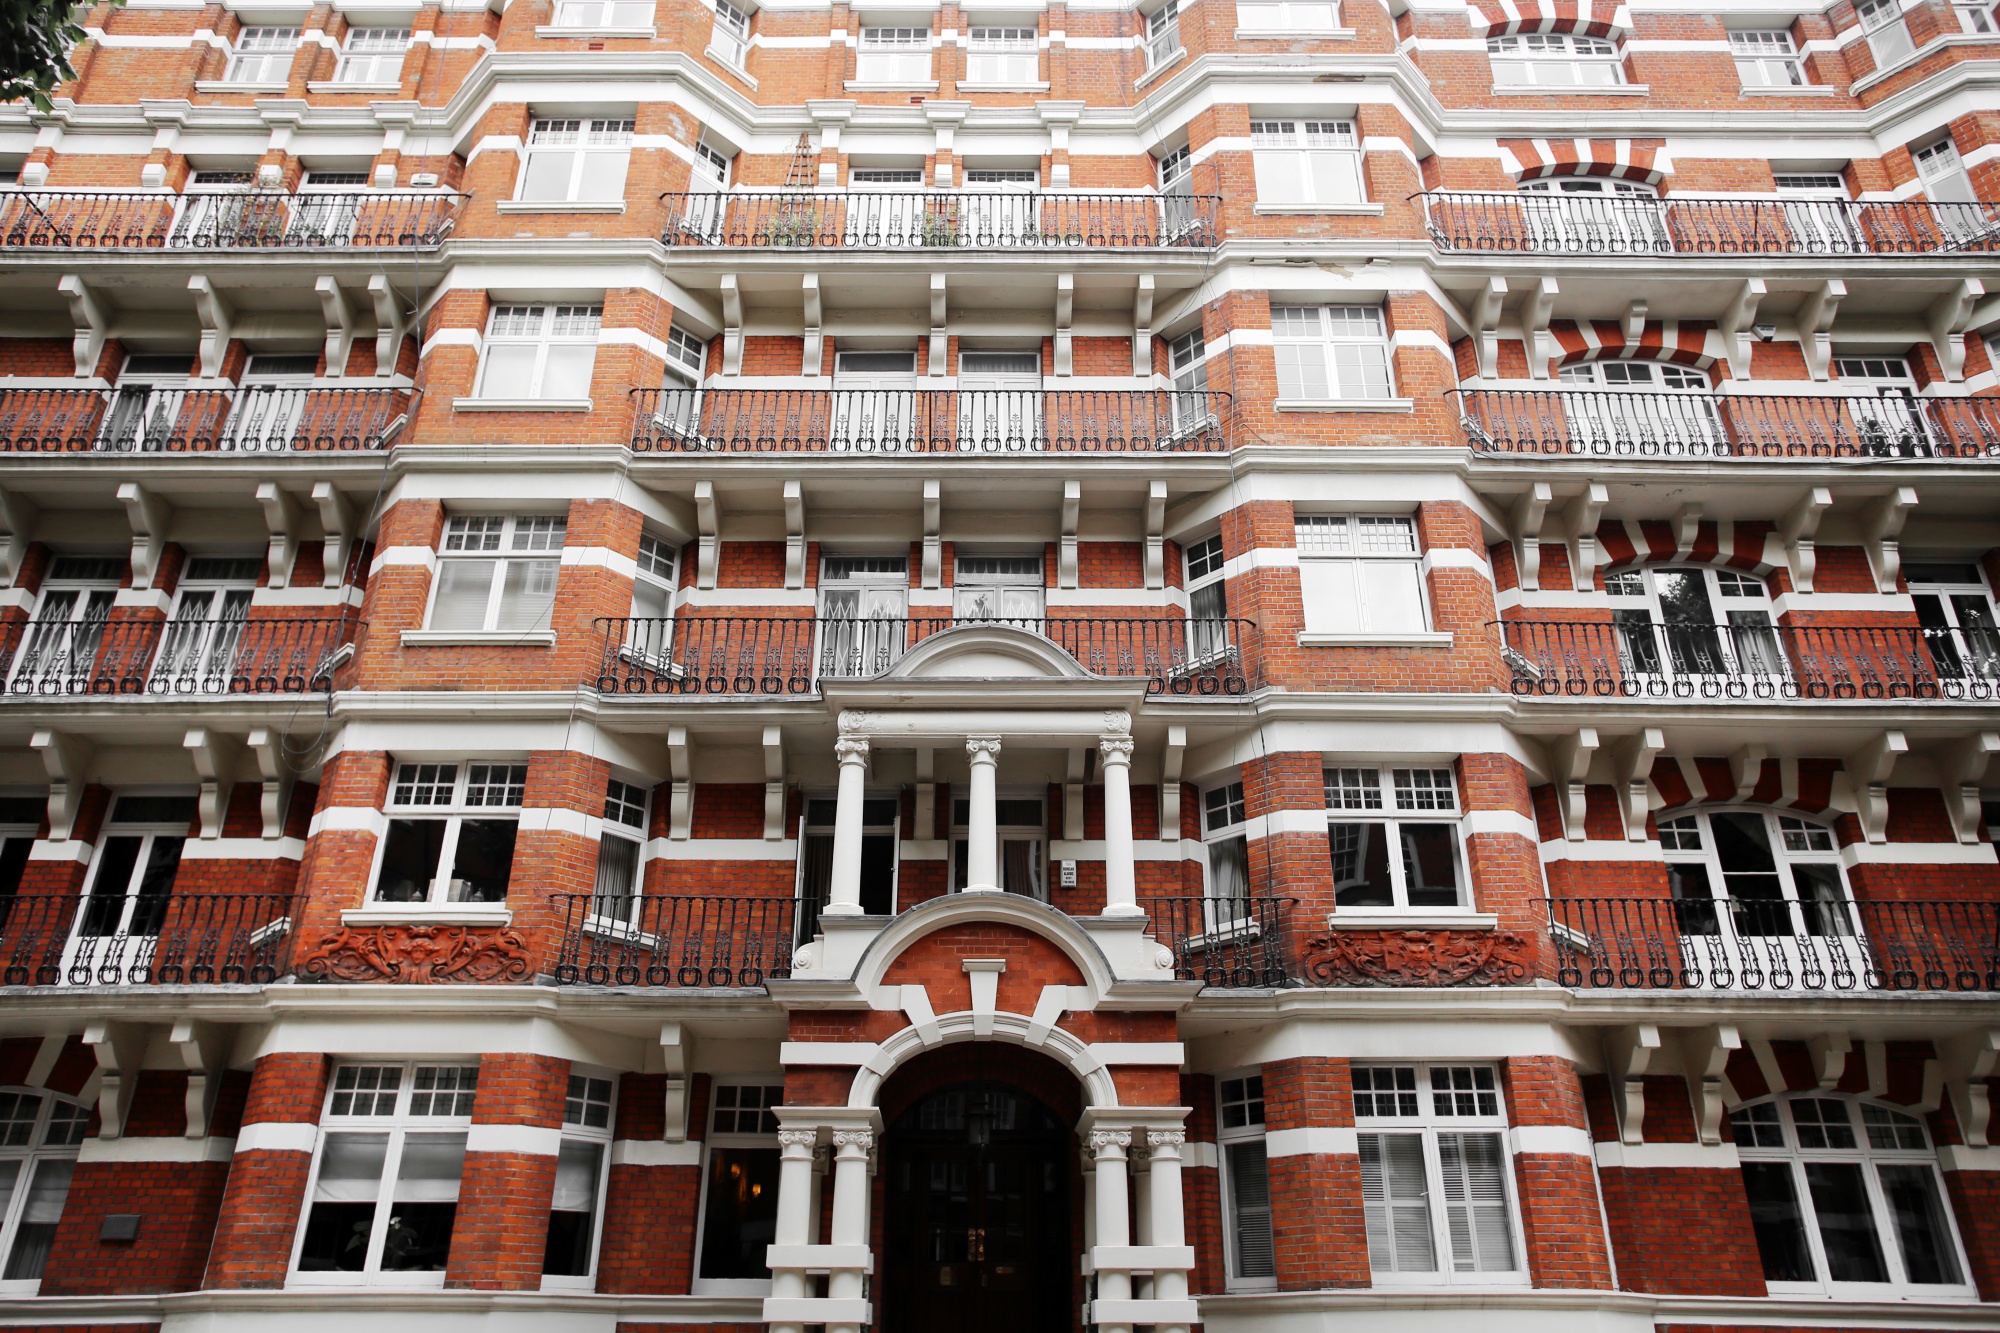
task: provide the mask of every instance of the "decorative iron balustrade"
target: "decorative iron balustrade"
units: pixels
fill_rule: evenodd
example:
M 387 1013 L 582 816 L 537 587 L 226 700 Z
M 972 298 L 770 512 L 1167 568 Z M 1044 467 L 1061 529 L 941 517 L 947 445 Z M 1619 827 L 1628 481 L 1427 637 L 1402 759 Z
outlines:
M 163 191 L 94 191 L 35 189 L 0 192 L 0 248 L 82 250 L 374 249 L 435 247 L 447 238 L 466 195 L 447 191 L 415 193 L 384 191 L 287 193 L 277 190 L 244 190 L 179 194 Z
M 368 450 L 383 448 L 409 410 L 412 394 L 407 389 L 254 386 L 0 389 L 0 452 L 78 453 L 112 455 L 155 453 L 269 453 Z
M 2000 399 L 1838 396 L 1481 389 L 1457 390 L 1462 424 L 1473 450 L 1486 453 L 1607 458 L 1937 460 L 2000 459 Z
M 729 988 L 760 987 L 769 979 L 790 977 L 797 901 L 791 896 L 679 895 L 664 897 L 580 895 L 555 895 L 554 902 L 562 923 L 561 944 L 553 972 L 557 984 L 629 987 Z
M 1981 628 L 1931 627 L 1911 624 L 1771 625 L 1757 612 L 1738 612 L 1731 623 L 1655 622 L 1629 611 L 1626 619 L 1592 622 L 1516 620 L 1495 621 L 1515 694 L 1542 697 L 1763 701 L 1792 700 L 1905 700 L 1988 701 L 2000 696 L 2000 631 Z
M 1921 200 L 1882 202 L 1794 199 L 1715 199 L 1551 192 L 1450 192 L 1422 193 L 1427 229 L 1439 251 L 1562 254 L 1797 257 L 1979 255 L 2000 251 L 2000 203 L 1939 203 Z
M 598 618 L 604 642 L 594 687 L 608 694 L 804 695 L 816 693 L 825 679 L 860 680 L 880 675 L 926 639 L 956 628 L 1003 626 L 1037 635 L 1069 653 L 1088 671 L 1101 678 L 1144 678 L 1149 695 L 1241 695 L 1262 685 L 1256 623 L 1237 619 L 887 617 L 883 618 L 688 616 L 679 618 Z
M 142 894 L 21 894 L 0 896 L 0 985 L 50 987 L 265 984 L 289 974 L 294 935 L 289 894 Z
M 1075 250 L 1080 249 L 1210 249 L 1219 242 L 1220 196 L 1176 194 L 1114 193 L 836 190 L 832 191 L 753 190 L 662 194 L 668 218 L 660 239 L 668 247 L 847 249 Z
M 1767 990 L 2000 991 L 2000 903 L 1944 901 L 1791 901 L 1776 899 L 1684 899 L 1652 897 L 1554 899 L 1547 903 L 1557 954 L 1559 984 L 1577 988 Z
M 330 688 L 332 655 L 351 638 L 355 624 L 351 611 L 328 616 L 184 619 L 168 621 L 94 619 L 87 611 L 83 619 L 0 624 L 0 662 L 6 696 L 144 695 L 151 696 L 221 696 L 316 693 Z
M 1297 983 L 1288 962 L 1285 938 L 1288 910 L 1295 899 L 1259 896 L 1239 898 L 1181 897 L 1145 897 L 1139 903 L 1149 917 L 1149 933 L 1172 952 L 1177 979 L 1201 981 L 1205 986 L 1231 988 L 1278 988 Z
M 969 390 L 643 389 L 631 391 L 634 413 L 631 447 L 639 452 L 1029 455 L 1039 453 L 1226 452 L 1233 399 L 1223 392 L 1080 390 Z

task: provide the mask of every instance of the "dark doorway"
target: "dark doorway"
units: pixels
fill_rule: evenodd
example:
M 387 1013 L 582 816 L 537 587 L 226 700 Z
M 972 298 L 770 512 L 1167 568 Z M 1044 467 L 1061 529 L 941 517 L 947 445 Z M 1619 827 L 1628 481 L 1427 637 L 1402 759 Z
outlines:
M 884 1333 L 1004 1333 L 1067 1329 L 1073 1324 L 1070 1180 L 1075 1137 L 1040 1100 L 1001 1082 L 974 1082 L 935 1090 L 898 1116 L 886 1138 Z

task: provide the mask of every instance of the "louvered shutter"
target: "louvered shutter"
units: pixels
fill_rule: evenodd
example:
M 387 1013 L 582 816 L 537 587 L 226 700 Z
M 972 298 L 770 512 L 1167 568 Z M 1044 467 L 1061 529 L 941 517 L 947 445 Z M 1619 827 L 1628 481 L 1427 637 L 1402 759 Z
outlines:
M 1516 1268 L 1504 1177 L 1505 1167 L 1501 1137 L 1496 1134 L 1443 1134 L 1438 1135 L 1448 1229 L 1450 1233 L 1454 1268 L 1461 1272 L 1511 1271 Z
M 1237 1272 L 1239 1278 L 1271 1277 L 1275 1274 L 1266 1150 L 1262 1140 L 1227 1145 Z
M 1359 1137 L 1366 1228 L 1372 1269 L 1379 1271 L 1434 1272 L 1437 1267 L 1423 1161 L 1422 1135 L 1416 1134 L 1364 1134 Z

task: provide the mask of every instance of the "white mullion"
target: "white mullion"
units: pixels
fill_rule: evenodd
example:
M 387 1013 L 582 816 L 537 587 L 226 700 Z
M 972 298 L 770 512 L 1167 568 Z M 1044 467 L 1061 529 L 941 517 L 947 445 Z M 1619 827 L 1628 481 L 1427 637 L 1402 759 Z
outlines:
M 1435 1272 L 1445 1281 L 1457 1281 L 1456 1253 L 1451 1240 L 1448 1205 L 1443 1185 L 1439 1130 L 1427 1125 L 1420 1131 L 1426 1175 L 1426 1203 L 1431 1223 L 1436 1264 Z M 1420 1066 L 1419 1110 L 1426 1110 L 1431 1094 L 1429 1069 Z
M 456 852 L 464 816 L 459 814 L 451 814 L 444 817 L 446 828 L 440 848 L 439 861 L 426 902 L 433 904 L 448 904 L 449 883 L 453 876 Z
M 1817 1284 L 1824 1290 L 1831 1290 L 1834 1280 L 1824 1249 L 1817 1216 L 1817 1209 L 1811 1198 L 1801 1149 L 1797 1148 L 1796 1128 L 1790 1122 L 1790 1106 L 1785 1106 L 1785 1129 L 1794 1146 L 1792 1158 L 1787 1164 L 1791 1170 L 1802 1229 L 1806 1232 L 1808 1249 L 1813 1261 Z
M 399 1122 L 389 1129 L 389 1141 L 385 1155 L 382 1178 L 378 1185 L 378 1195 L 367 1254 L 362 1272 L 366 1274 L 380 1275 L 381 1263 L 386 1244 L 386 1232 L 393 1213 L 394 1182 L 398 1179 L 405 1131 Z M 397 1102 L 400 1122 L 408 1094 L 408 1088 L 399 1088 Z M 408 1078 L 399 1078 L 399 1082 L 413 1082 L 413 1069 L 409 1066 L 403 1066 Z
M 1911 1286 L 1902 1250 L 1902 1239 L 1893 1224 L 1894 1212 L 1889 1208 L 1878 1178 L 1879 1162 L 1872 1151 L 1863 1151 L 1859 1155 L 1871 1216 L 1889 1273 L 1889 1283 L 1899 1287 Z M 1856 1127 L 1857 1145 L 1868 1143 L 1864 1123 Z M 1851 1122 L 1859 1119 L 1858 1109 L 1851 1102 L 1846 1106 Z
M 299 1264 L 310 1223 L 319 1179 L 323 1169 L 326 1145 L 329 1133 L 323 1122 L 326 1116 L 325 1106 L 330 1105 L 332 1088 L 330 1082 L 322 1108 L 321 1123 L 313 1125 L 316 1136 L 301 1212 L 295 1231 L 288 1271 L 289 1275 L 296 1276 L 300 1271 Z M 11 1247 L 11 1234 L 8 1238 Z
M 504 591 L 507 566 L 504 547 L 494 558 L 491 582 L 481 628 L 489 631 L 496 625 Z

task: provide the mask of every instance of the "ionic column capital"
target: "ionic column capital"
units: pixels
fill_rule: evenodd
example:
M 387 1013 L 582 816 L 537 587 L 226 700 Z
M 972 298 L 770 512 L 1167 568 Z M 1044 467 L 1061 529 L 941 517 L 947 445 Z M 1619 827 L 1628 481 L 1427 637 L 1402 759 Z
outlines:
M 818 1140 L 818 1131 L 811 1129 L 779 1129 L 778 1139 L 783 1155 L 798 1158 L 809 1157 Z
M 1128 736 L 1104 736 L 1099 739 L 1099 747 L 1104 763 L 1111 765 L 1129 765 L 1133 757 L 1135 746 L 1134 740 Z
M 1107 1130 L 1099 1129 L 1090 1131 L 1089 1146 L 1098 1160 L 1116 1160 L 1124 1157 L 1132 1142 L 1132 1134 L 1127 1130 Z
M 870 743 L 867 738 L 856 736 L 843 736 L 836 741 L 834 749 L 838 761 L 842 764 L 865 764 L 870 754 Z
M 990 761 L 997 759 L 1002 747 L 1001 737 L 967 737 L 965 743 L 966 751 L 974 763 L 979 762 L 983 757 Z

